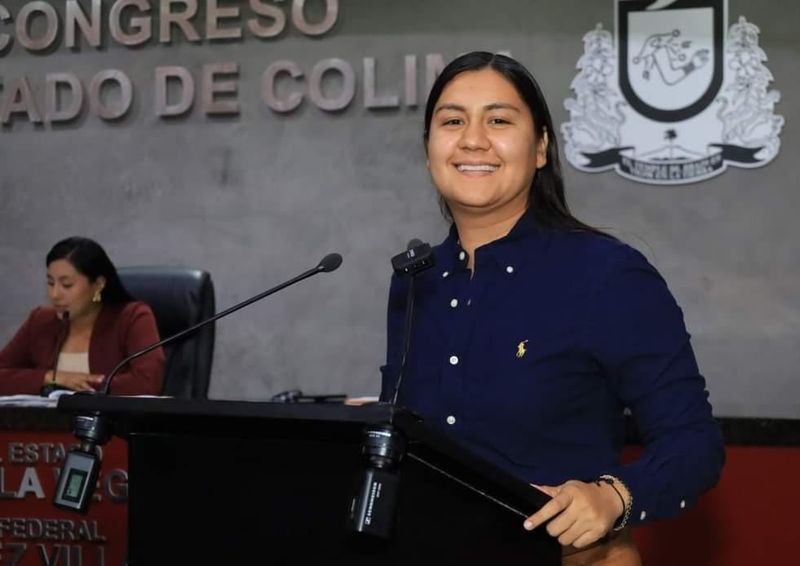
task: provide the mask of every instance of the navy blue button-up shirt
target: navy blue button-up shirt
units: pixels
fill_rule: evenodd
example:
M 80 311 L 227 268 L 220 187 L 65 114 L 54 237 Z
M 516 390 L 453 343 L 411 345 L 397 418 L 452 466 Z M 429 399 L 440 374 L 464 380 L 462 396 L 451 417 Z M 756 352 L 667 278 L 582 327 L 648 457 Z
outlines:
M 558 485 L 569 479 L 589 481 L 608 473 L 622 479 L 634 497 L 630 523 L 670 516 L 680 511 L 717 482 L 725 454 L 719 428 L 713 420 L 703 377 L 699 373 L 681 311 L 661 277 L 639 252 L 612 238 L 589 232 L 544 229 L 527 213 L 507 236 L 475 250 L 474 273 L 468 270 L 466 252 L 461 249 L 454 226 L 445 242 L 434 248 L 436 266 L 417 277 L 415 316 L 409 358 L 399 402 L 453 435 L 473 451 L 531 484 Z M 403 337 L 407 279 L 393 278 L 389 298 L 387 363 L 383 368 L 383 398 L 390 398 L 399 370 Z M 646 447 L 637 462 L 620 465 L 625 408 L 631 411 Z

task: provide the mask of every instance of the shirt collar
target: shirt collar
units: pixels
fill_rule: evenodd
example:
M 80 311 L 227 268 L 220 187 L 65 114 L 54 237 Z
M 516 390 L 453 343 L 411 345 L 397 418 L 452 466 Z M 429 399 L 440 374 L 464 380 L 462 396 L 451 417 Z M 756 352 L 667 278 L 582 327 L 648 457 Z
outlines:
M 528 208 L 506 236 L 479 247 L 476 252 L 480 265 L 490 261 L 506 272 L 510 266 L 512 274 L 518 267 L 522 267 L 530 258 L 530 254 L 523 251 L 528 248 L 528 242 L 532 239 L 542 245 L 546 240 L 546 230 L 538 223 L 532 210 Z M 454 222 L 450 228 L 449 235 L 439 247 L 436 259 L 440 272 L 449 274 L 466 268 L 468 258 L 466 253 L 460 245 L 457 228 Z

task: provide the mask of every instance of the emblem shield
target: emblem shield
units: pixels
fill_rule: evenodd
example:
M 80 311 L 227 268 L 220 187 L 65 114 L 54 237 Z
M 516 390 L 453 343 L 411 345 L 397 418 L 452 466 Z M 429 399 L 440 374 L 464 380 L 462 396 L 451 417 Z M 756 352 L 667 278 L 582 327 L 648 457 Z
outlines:
M 641 115 L 659 122 L 675 122 L 687 120 L 703 111 L 714 99 L 720 90 L 724 79 L 725 0 L 617 0 L 617 37 L 620 89 L 627 102 Z

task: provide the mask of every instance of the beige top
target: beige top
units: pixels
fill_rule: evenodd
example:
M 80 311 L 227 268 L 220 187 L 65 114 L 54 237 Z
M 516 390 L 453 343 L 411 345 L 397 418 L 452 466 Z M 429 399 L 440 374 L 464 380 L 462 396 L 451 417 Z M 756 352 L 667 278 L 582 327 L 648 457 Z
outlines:
M 82 352 L 78 353 L 60 353 L 59 356 L 57 370 L 60 371 L 89 374 L 89 359 L 88 352 Z

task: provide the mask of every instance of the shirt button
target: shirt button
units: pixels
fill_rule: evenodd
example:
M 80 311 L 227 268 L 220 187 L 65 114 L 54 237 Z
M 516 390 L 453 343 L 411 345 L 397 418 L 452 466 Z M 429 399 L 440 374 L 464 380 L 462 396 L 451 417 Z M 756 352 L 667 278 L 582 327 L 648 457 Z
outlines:
M 468 299 L 467 302 L 467 306 L 470 306 L 471 304 L 471 299 Z
M 466 253 L 463 251 L 462 250 L 459 254 L 459 260 L 463 260 L 462 261 L 466 258 Z
M 450 306 L 453 308 L 457 307 L 458 305 L 458 300 L 455 298 L 453 298 L 450 302 Z
M 447 271 L 446 271 L 442 273 L 442 278 L 447 278 L 449 276 L 449 272 Z
M 507 273 L 512 274 L 514 271 L 514 267 L 512 266 L 507 266 L 506 269 Z
M 640 515 L 640 520 L 643 521 L 645 520 L 646 516 L 647 516 L 646 511 L 643 510 Z
M 447 424 L 452 425 L 453 425 L 456 423 L 456 419 L 454 416 L 450 415 L 446 417 L 446 420 Z
M 449 360 L 450 364 L 454 366 L 458 364 L 459 362 L 459 358 L 456 356 L 454 355 L 449 358 Z
M 685 500 L 681 500 L 680 503 L 680 508 L 683 509 L 686 507 L 686 503 Z

